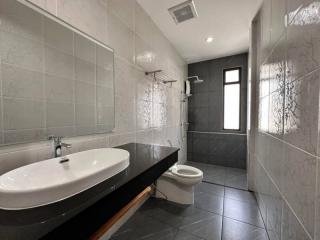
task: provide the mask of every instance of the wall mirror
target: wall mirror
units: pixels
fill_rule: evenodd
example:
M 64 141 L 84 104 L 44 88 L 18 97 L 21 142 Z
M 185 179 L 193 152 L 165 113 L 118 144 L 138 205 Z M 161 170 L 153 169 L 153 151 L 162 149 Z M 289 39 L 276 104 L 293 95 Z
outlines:
M 115 122 L 114 117 L 114 54 L 112 49 L 51 15 L 34 7 L 30 4 L 15 0 L 0 0 L 0 44 L 1 62 L 0 74 L 1 86 L 0 111 L 0 144 L 4 145 L 39 141 L 46 140 L 49 135 L 56 135 L 68 137 L 109 132 L 113 130 Z

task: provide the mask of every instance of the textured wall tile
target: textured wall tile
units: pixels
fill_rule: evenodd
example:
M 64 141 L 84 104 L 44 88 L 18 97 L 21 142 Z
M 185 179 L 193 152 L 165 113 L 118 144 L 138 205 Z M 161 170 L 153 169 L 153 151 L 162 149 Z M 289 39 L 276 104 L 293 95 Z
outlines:
M 20 68 L 5 64 L 2 64 L 1 69 L 2 76 L 3 82 L 2 81 L 3 87 L 3 96 L 8 97 L 18 98 L 39 99 L 44 99 L 44 81 L 43 74 L 41 73 Z
M 277 90 L 282 91 L 283 91 L 285 82 L 286 61 L 286 35 L 283 35 L 279 40 L 270 57 L 268 63 L 270 71 L 269 79 L 270 83 L 270 93 L 271 93 Z
M 279 90 L 272 93 L 271 93 L 270 97 L 270 101 L 268 119 L 268 132 L 273 135 L 279 138 L 283 138 L 284 130 L 284 88 L 283 90 Z
M 286 1 L 288 0 L 271 0 L 271 8 L 272 6 L 271 13 L 271 43 L 272 45 L 279 40 L 280 37 L 283 33 L 285 29 L 286 23 Z
M 136 34 L 140 36 L 145 42 L 152 44 L 154 40 L 154 34 L 156 31 L 156 27 L 155 25 L 149 16 L 143 9 L 139 4 L 135 4 L 135 28 Z
M 267 174 L 262 174 L 261 168 L 256 167 L 254 171 L 254 183 L 262 213 L 266 216 L 269 235 L 271 239 L 311 239 L 316 231 L 315 215 L 316 203 L 315 199 L 316 183 L 316 156 L 318 149 L 318 125 L 319 112 L 318 108 L 319 102 L 319 74 L 316 70 L 319 66 L 319 13 L 318 15 L 319 3 L 308 0 L 293 0 L 281 1 L 265 0 L 262 7 L 260 19 L 261 23 L 260 29 L 262 38 L 259 47 L 262 54 L 260 67 L 260 96 L 267 96 L 258 99 L 259 107 L 259 130 L 271 133 L 273 137 L 257 132 L 256 143 L 256 150 L 257 160 L 266 168 Z M 281 233 L 279 237 L 279 225 L 281 202 L 283 202 Z M 265 79 L 270 80 L 269 93 L 263 89 Z M 269 66 L 270 70 L 268 78 L 263 70 L 264 66 Z M 287 5 L 286 19 L 283 18 L 284 5 Z M 263 180 L 270 176 L 269 184 L 262 184 Z M 284 29 L 283 20 L 288 21 L 288 27 Z M 262 200 L 266 194 L 268 201 Z M 281 200 L 281 196 L 285 197 L 286 201 Z M 286 205 L 288 200 L 290 207 Z
M 95 75 L 96 77 L 96 71 L 95 64 L 94 64 L 90 62 L 86 61 L 76 58 L 75 61 L 75 79 L 78 81 L 86 82 L 90 83 L 95 84 L 95 79 L 96 81 Z
M 319 158 L 317 158 L 317 187 L 316 204 L 316 211 L 315 228 L 315 232 L 314 239 L 320 239 L 320 181 L 319 183 L 320 175 L 320 165 Z
M 47 128 L 46 139 L 51 135 L 61 136 L 65 136 L 72 137 L 77 136 L 76 127 L 74 126 L 64 126 L 62 127 L 54 127 L 50 128 L 50 127 Z
M 10 33 L 5 33 L 0 32 L 0 37 L 1 41 L 0 48 L 2 62 L 14 65 L 25 68 L 31 70 L 38 71 L 42 71 L 43 63 L 43 52 L 41 48 L 39 48 L 39 43 L 41 47 L 41 43 L 30 39 L 24 38 L 19 35 L 14 34 Z
M 125 133 L 127 134 L 115 135 L 110 135 L 109 140 L 110 147 L 118 146 L 124 144 L 134 142 L 136 142 L 136 134 L 134 133 Z
M 47 123 L 47 127 L 59 127 L 70 126 L 74 126 L 74 104 L 72 103 L 54 102 L 48 101 L 46 107 L 47 112 L 46 110 L 47 117 L 46 115 Z
M 320 53 L 319 46 L 320 42 L 319 21 L 319 15 L 317 12 L 320 7 L 318 3 L 314 3 L 309 5 L 308 7 L 303 7 L 295 16 L 292 22 L 288 25 L 287 36 L 288 41 L 287 44 L 287 63 L 288 67 L 287 74 L 287 78 L 291 81 L 301 77 L 316 69 L 320 67 Z
M 269 128 L 269 113 L 270 101 L 270 97 L 269 95 L 261 98 L 260 97 L 259 104 L 258 120 L 258 124 L 259 130 L 263 132 L 267 132 Z
M 81 104 L 87 104 L 92 105 L 94 106 L 96 99 L 96 86 L 92 84 L 87 83 L 78 81 L 76 81 L 75 88 L 75 99 L 76 103 Z
M 106 147 L 106 138 L 104 137 L 100 137 L 90 138 L 90 137 L 87 139 L 83 139 L 72 141 L 68 140 L 68 144 L 69 142 L 72 144 L 72 148 L 76 148 L 76 151 L 85 151 L 87 150 L 101 148 Z
M 65 0 L 58 0 L 57 10 L 58 16 L 67 22 L 94 37 L 105 43 L 108 43 L 107 20 L 107 13 L 106 15 L 107 7 L 105 1 L 95 0 L 90 1 L 82 0 L 73 1 Z
M 153 86 L 153 101 L 157 103 L 167 103 L 166 87 L 163 84 L 159 83 L 154 83 Z
M 282 227 L 281 225 L 282 230 L 282 234 L 281 239 L 284 240 L 308 240 L 310 239 L 306 232 L 305 231 L 291 211 L 289 207 L 285 204 L 284 203 L 282 222 Z
M 269 95 L 270 91 L 270 65 L 271 67 L 270 61 L 272 60 L 269 60 L 262 64 L 261 65 L 259 71 L 260 71 L 259 88 L 259 97 L 264 97 L 268 95 Z
M 136 142 L 139 143 L 146 144 L 150 144 L 153 140 L 153 131 L 151 130 L 148 130 L 144 131 L 138 131 L 136 134 Z
M 101 86 L 97 86 L 99 87 L 96 87 L 96 104 L 97 106 L 112 107 L 114 106 L 114 89 L 106 87 Z
M 285 118 L 284 139 L 290 143 L 312 154 L 316 155 L 317 149 L 318 133 L 313 130 L 317 129 L 318 123 L 319 90 L 320 71 L 317 71 L 304 79 L 286 83 L 285 104 Z
M 151 116 L 152 123 L 152 127 L 162 127 L 169 123 L 168 122 L 167 109 L 165 104 L 153 102 L 152 107 L 152 118 Z M 146 113 L 145 116 L 148 121 L 150 117 L 146 117 L 149 115 L 149 107 L 148 107 L 143 111 Z
M 255 173 L 254 185 L 257 199 L 258 205 L 260 209 L 261 215 L 265 223 L 267 220 L 267 204 L 269 197 L 270 182 L 267 175 L 265 171 L 262 167 L 259 161 L 259 159 L 256 160 L 254 175 Z
M 42 40 L 42 16 L 30 9 L 27 9 L 21 4 L 16 1 L 7 1 L 1 0 L 0 4 L 1 24 L 0 29 L 9 32 L 11 32 L 24 37 L 35 40 L 40 41 Z
M 44 40 L 46 45 L 50 47 L 63 52 L 67 54 L 72 55 L 73 54 L 74 44 L 73 37 L 74 39 L 74 33 L 65 27 L 58 23 L 49 19 L 45 18 L 44 23 Z
M 266 227 L 271 240 L 280 240 L 281 238 L 281 231 L 282 211 L 283 205 L 284 203 L 279 191 L 276 189 L 275 185 L 271 182 L 270 181 L 269 196 L 266 205 L 267 210 L 267 214 Z
M 313 4 L 317 5 L 317 2 L 312 0 L 287 0 L 287 9 L 288 23 L 291 23 L 294 19 L 297 13 L 302 9 L 308 9 L 312 8 Z
M 137 71 L 137 99 L 139 100 L 152 101 L 153 99 L 153 82 L 151 79 L 147 78 L 143 72 Z
M 96 121 L 95 116 L 95 106 L 90 105 L 86 104 L 76 104 L 75 107 L 75 124 L 78 126 L 95 126 Z
M 146 71 L 153 71 L 156 69 L 160 69 L 164 70 L 165 69 L 159 67 L 158 64 L 158 57 L 159 57 L 153 48 L 152 48 L 150 44 L 146 43 L 142 38 L 137 35 L 135 35 L 135 50 L 135 54 L 134 58 L 135 60 L 135 64 L 136 64 Z
M 115 98 L 115 121 L 116 119 L 115 130 L 117 132 L 128 132 L 135 131 L 136 127 L 136 103 L 134 99 L 121 97 L 116 95 Z
M 141 130 L 144 129 L 150 128 L 152 123 L 153 107 L 152 102 L 148 101 L 144 101 L 138 100 L 136 110 L 137 108 L 137 129 Z M 156 110 L 157 115 L 155 117 L 157 120 L 157 124 L 154 125 L 160 127 L 161 125 L 161 117 L 160 108 L 157 104 L 155 107 L 157 107 L 157 112 Z
M 135 98 L 136 94 L 136 77 L 134 68 L 129 64 L 128 64 L 123 60 L 117 57 L 115 59 L 115 95 L 120 96 L 131 99 L 131 98 Z
M 135 0 L 107 0 L 107 5 L 108 11 L 113 13 L 119 17 L 132 31 L 134 30 L 135 22 L 135 5 L 137 4 Z
M 2 174 L 9 171 L 24 165 L 26 165 L 37 161 L 37 150 L 23 150 L 23 151 L 1 154 L 0 157 L 0 166 L 1 166 L 0 170 L 0 174 Z
M 45 72 L 50 74 L 53 75 L 61 77 L 70 79 L 74 79 L 74 59 L 71 55 L 67 54 L 64 53 L 53 48 L 46 47 L 45 50 Z
M 28 130 L 22 130 L 4 131 L 3 136 L 3 144 L 8 144 L 27 143 L 37 141 L 42 141 L 47 139 L 47 133 L 46 129 L 32 129 Z
M 45 91 L 45 95 L 48 100 L 57 100 L 65 102 L 73 102 L 74 100 L 75 81 L 71 79 L 68 79 L 57 77 L 53 75 L 46 74 L 45 77 L 45 87 L 46 87 Z
M 264 62 L 266 58 L 269 54 L 272 46 L 271 45 L 271 17 L 272 19 L 271 12 L 271 0 L 264 0 L 262 5 L 261 16 L 261 43 L 260 41 L 261 47 L 261 57 L 260 61 L 263 62 Z
M 91 41 L 84 37 L 79 35 L 80 34 L 74 34 L 74 53 L 77 58 L 93 63 L 96 63 L 96 48 L 95 44 L 91 42 Z M 102 54 L 107 51 L 100 51 L 99 55 L 100 54 Z
M 114 48 L 115 52 L 116 55 L 126 59 L 127 61 L 132 62 L 134 61 L 134 33 L 116 16 L 112 14 L 108 14 L 108 25 L 109 43 L 112 48 Z
M 270 137 L 271 136 L 267 136 L 265 137 L 269 139 L 263 144 L 267 145 L 268 143 L 268 147 L 265 147 L 264 159 L 265 157 L 264 165 L 270 175 L 279 188 L 281 188 L 283 183 L 283 177 L 286 166 L 287 167 L 284 160 L 285 156 L 285 151 L 286 147 L 285 143 L 284 143 L 278 139 Z
M 281 188 L 281 190 L 291 206 L 306 228 L 310 235 L 314 232 L 315 204 L 314 194 L 316 190 L 316 158 L 299 150 L 288 145 L 285 151 L 286 151 L 286 155 L 284 161 L 283 185 Z
M 3 99 L 4 129 L 7 130 L 19 130 L 24 129 L 41 128 L 45 128 L 44 107 L 44 103 L 41 101 L 36 101 L 21 99 L 17 99 L 5 98 Z

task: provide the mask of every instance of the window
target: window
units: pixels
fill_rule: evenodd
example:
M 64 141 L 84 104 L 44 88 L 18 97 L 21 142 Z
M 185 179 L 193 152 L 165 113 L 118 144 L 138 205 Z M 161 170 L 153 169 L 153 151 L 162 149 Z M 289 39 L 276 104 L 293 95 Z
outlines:
M 241 68 L 234 68 L 230 69 L 226 69 L 223 71 L 224 91 L 224 127 L 222 127 L 226 130 L 240 130 L 240 96 Z

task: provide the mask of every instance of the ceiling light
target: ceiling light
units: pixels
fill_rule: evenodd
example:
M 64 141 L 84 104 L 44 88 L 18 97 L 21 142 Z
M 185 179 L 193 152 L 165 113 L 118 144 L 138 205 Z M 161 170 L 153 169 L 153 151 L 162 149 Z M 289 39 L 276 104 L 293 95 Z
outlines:
M 213 41 L 213 37 L 207 37 L 206 40 L 207 43 L 211 43 Z

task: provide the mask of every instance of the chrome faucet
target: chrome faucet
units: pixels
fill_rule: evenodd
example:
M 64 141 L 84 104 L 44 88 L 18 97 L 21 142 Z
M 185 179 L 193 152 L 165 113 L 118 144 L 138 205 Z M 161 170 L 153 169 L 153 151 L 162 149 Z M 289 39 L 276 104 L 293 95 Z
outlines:
M 64 147 L 68 149 L 72 147 L 72 146 L 73 145 L 62 142 L 62 138 L 64 137 L 58 136 L 49 136 L 48 138 L 49 140 L 53 140 L 54 146 L 54 153 L 55 157 L 61 157 L 62 155 L 62 147 Z

